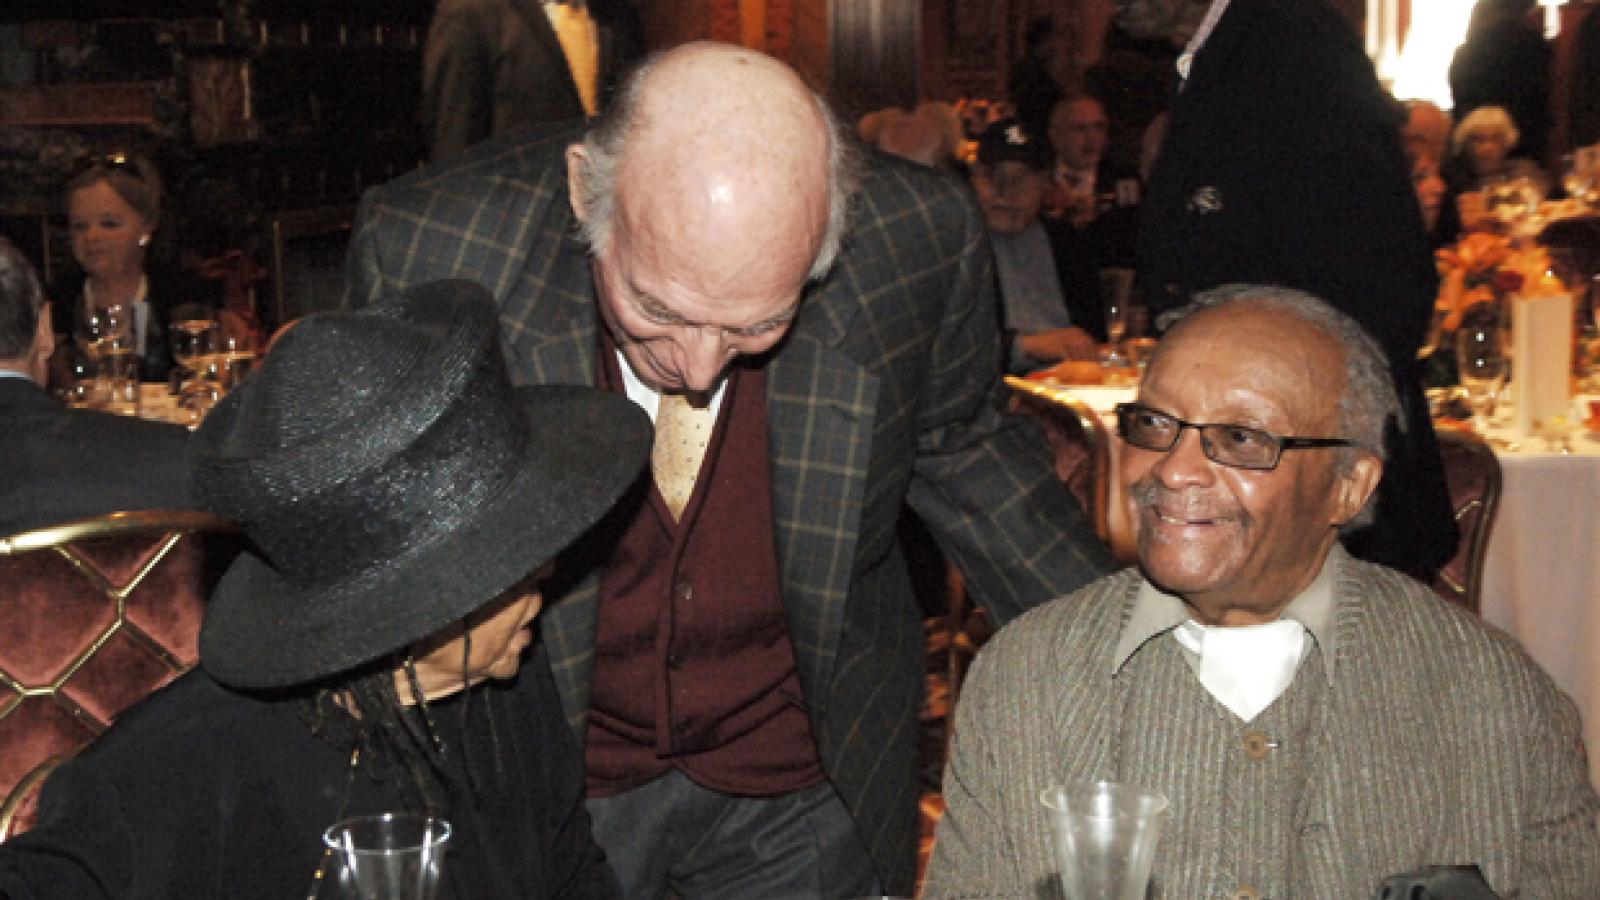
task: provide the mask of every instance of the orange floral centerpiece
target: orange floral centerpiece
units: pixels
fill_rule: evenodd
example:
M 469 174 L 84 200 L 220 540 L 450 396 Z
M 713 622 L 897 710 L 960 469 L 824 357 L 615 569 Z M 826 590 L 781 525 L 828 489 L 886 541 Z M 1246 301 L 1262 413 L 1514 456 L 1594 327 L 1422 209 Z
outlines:
M 1550 257 L 1544 248 L 1535 244 L 1519 246 L 1507 237 L 1487 232 L 1473 232 L 1454 246 L 1440 249 L 1435 256 L 1441 278 L 1441 288 L 1435 311 L 1443 314 L 1442 330 L 1450 332 L 1459 327 L 1463 313 L 1478 303 L 1493 302 L 1515 295 L 1532 296 L 1548 296 L 1566 291 L 1564 285 L 1552 274 Z

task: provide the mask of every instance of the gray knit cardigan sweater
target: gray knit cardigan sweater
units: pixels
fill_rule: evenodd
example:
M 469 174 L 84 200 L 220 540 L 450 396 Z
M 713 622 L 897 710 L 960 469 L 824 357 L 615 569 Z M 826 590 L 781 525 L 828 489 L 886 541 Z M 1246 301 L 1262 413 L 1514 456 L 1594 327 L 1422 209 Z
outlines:
M 1144 642 L 1115 673 L 1113 652 L 1142 580 L 1135 569 L 1123 571 L 1026 614 L 996 636 L 975 661 L 956 711 L 955 744 L 943 781 L 947 808 L 938 830 L 923 900 L 951 897 L 1054 897 L 1056 868 L 1039 792 L 1052 783 L 1074 780 L 1123 780 L 1164 791 L 1172 800 L 1171 816 L 1156 855 L 1151 898 L 1187 900 L 1236 896 L 1315 898 L 1361 900 L 1373 897 L 1384 877 L 1429 864 L 1477 864 L 1503 899 L 1600 898 L 1600 843 L 1576 709 L 1512 639 L 1392 570 L 1357 562 L 1339 553 L 1332 661 L 1313 648 L 1288 691 L 1255 721 L 1245 725 L 1206 695 L 1168 632 Z M 1281 739 L 1265 760 L 1239 751 L 1252 729 Z

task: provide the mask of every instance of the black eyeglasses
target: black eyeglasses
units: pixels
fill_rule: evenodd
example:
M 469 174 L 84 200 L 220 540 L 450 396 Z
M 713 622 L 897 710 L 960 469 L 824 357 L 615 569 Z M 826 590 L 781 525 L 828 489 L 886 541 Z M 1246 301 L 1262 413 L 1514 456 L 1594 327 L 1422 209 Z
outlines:
M 1178 443 L 1185 428 L 1192 428 L 1199 432 L 1203 453 L 1209 460 L 1230 467 L 1251 470 L 1271 470 L 1277 467 L 1283 452 L 1287 450 L 1347 446 L 1355 445 L 1353 441 L 1342 438 L 1317 438 L 1281 436 L 1249 426 L 1215 423 L 1193 423 L 1137 403 L 1122 403 L 1115 407 L 1119 436 L 1128 443 L 1141 449 L 1159 452 L 1169 451 Z

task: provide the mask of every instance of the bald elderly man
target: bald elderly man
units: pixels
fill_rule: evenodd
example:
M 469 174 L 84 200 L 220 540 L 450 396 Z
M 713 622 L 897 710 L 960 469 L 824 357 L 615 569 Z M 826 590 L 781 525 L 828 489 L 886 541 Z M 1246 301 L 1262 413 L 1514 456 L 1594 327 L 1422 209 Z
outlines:
M 491 141 L 445 168 L 425 169 L 366 196 L 351 247 L 349 302 L 359 305 L 392 288 L 448 275 L 482 281 L 498 299 L 509 367 L 520 382 L 596 384 L 632 397 L 657 423 L 651 470 L 593 543 L 562 561 L 568 588 L 552 590 L 543 628 L 568 719 L 583 741 L 595 831 L 629 897 L 833 897 L 910 892 L 914 870 L 917 712 L 922 692 L 923 633 L 894 528 L 903 503 L 914 506 L 999 622 L 1107 572 L 1107 554 L 1053 477 L 1044 440 L 1024 423 L 996 412 L 1000 356 L 992 267 L 982 221 L 961 185 L 928 168 L 878 155 L 863 165 L 822 102 L 787 67 L 755 51 L 696 43 L 653 58 L 624 84 L 593 131 L 560 130 Z
M 1383 428 L 1399 409 L 1383 352 L 1352 319 L 1312 296 L 1284 288 L 1228 286 L 1203 294 L 1155 350 L 1135 402 L 1118 407 L 1123 482 L 1132 501 L 1140 564 L 1022 617 L 983 649 L 964 685 L 926 897 L 1035 898 L 1055 880 L 1057 868 L 1040 793 L 1050 784 L 1108 779 L 1158 791 L 1170 799 L 1170 814 L 1154 856 L 1154 897 L 1317 898 L 1352 900 L 1382 896 L 1479 897 L 1465 888 L 1412 894 L 1413 885 L 1477 880 L 1471 871 L 1429 872 L 1433 866 L 1475 866 L 1500 898 L 1591 899 L 1600 880 L 1596 814 L 1575 707 L 1511 639 L 1393 569 L 1356 560 L 1340 547 L 1338 532 L 1360 523 L 1383 470 Z

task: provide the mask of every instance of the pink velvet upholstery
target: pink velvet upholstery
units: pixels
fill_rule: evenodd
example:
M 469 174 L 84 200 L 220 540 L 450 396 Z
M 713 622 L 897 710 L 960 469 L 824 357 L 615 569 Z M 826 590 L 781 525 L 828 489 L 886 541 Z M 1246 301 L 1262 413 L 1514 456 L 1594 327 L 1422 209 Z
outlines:
M 202 604 L 206 558 L 201 533 L 224 528 L 220 521 L 196 513 L 120 513 L 98 519 L 0 539 L 0 798 L 8 798 L 17 786 L 49 759 L 68 757 L 106 729 L 119 713 L 194 664 Z M 0 839 L 23 830 L 31 819 L 32 797 L 19 797 L 6 804 L 14 819 L 0 822 Z M 35 792 L 42 777 L 22 786 Z

